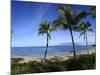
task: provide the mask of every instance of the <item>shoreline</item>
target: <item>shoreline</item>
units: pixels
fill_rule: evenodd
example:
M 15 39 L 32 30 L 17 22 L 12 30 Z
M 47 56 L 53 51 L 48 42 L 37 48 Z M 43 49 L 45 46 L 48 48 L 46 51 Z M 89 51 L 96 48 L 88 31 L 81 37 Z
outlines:
M 11 55 L 11 59 L 22 59 L 18 61 L 20 62 L 18 63 L 27 63 L 31 61 L 35 61 L 39 62 L 44 59 L 42 58 L 44 57 L 37 56 L 39 57 L 35 56 L 21 56 Z M 59 60 L 66 60 L 72 57 L 73 57 L 73 53 L 66 52 L 66 53 L 58 55 L 47 55 L 47 60 L 53 60 L 51 59 L 56 60 L 54 59 Z M 79 51 L 75 54 L 79 55 L 83 55 L 87 54 L 87 50 L 82 51 L 82 50 Z M 90 54 L 93 53 L 97 52 L 95 51 L 97 50 L 89 50 Z

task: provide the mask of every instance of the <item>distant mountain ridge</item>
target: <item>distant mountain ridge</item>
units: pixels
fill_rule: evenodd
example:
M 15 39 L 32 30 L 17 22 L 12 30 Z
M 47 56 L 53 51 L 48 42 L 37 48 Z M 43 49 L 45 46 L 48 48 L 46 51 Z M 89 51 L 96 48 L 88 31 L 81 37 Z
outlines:
M 72 46 L 72 43 L 62 43 L 58 45 L 55 46 Z M 80 45 L 77 43 L 75 43 L 75 45 Z
M 62 43 L 57 45 L 55 46 L 72 46 L 72 43 Z M 81 42 L 79 43 L 75 43 L 75 46 L 83 45 L 87 45 L 86 44 L 85 42 Z M 95 44 L 92 42 L 87 43 L 90 45 Z
M 72 43 L 61 43 L 57 45 L 48 45 L 51 46 L 72 46 Z M 85 42 L 81 42 L 79 43 L 75 43 L 75 46 L 79 46 L 86 45 L 86 43 Z M 45 47 L 45 45 L 43 46 L 22 46 L 25 47 Z M 96 44 L 92 42 L 89 42 L 88 46 L 89 45 L 90 45 L 93 46 L 91 45 L 95 46 Z M 16 45 L 15 47 L 17 47 Z

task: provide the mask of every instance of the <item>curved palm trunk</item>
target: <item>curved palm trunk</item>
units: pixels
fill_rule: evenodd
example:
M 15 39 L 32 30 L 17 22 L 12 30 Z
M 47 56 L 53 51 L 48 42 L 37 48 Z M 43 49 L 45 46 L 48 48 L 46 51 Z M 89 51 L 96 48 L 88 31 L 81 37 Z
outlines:
M 87 36 L 87 32 L 85 33 L 86 41 L 86 46 L 88 55 L 89 55 L 88 44 Z
M 68 29 L 70 30 L 71 37 L 73 46 L 73 54 L 75 58 L 76 56 L 75 45 L 73 36 L 72 29 L 73 28 Z
M 47 40 L 46 49 L 44 55 L 44 61 L 46 61 L 46 59 L 48 48 L 48 40 L 49 42 L 48 37 L 48 32 L 47 34 Z
M 11 31 L 11 37 L 10 35 L 11 39 L 10 38 L 11 41 L 11 47 L 12 45 L 12 39 L 13 31 Z

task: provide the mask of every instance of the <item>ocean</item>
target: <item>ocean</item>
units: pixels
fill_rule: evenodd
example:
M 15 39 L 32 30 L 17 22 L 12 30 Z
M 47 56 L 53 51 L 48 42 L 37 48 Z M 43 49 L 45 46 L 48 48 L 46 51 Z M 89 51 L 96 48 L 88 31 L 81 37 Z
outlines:
M 11 55 L 20 56 L 33 56 L 42 57 L 43 56 L 45 51 L 45 47 L 44 46 L 42 47 L 11 47 Z M 67 53 L 72 53 L 72 49 L 73 51 L 72 46 L 49 46 L 48 49 L 48 53 L 46 54 L 50 56 L 55 55 L 59 55 Z M 79 50 L 83 51 L 86 50 L 86 46 L 76 46 L 76 52 L 81 51 Z M 95 50 L 95 47 L 91 46 L 88 46 L 89 51 L 90 50 L 94 50 L 93 49 Z

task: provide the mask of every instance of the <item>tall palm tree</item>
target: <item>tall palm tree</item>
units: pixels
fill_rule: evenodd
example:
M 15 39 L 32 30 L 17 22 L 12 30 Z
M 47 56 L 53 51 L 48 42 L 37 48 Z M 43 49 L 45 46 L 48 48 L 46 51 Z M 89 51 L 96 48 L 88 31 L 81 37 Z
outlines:
M 73 53 L 74 57 L 76 57 L 76 53 L 75 46 L 73 33 L 73 29 L 82 19 L 87 17 L 88 13 L 87 13 L 83 11 L 77 12 L 75 15 L 72 8 L 72 6 L 66 6 L 68 7 L 62 6 L 61 6 L 58 11 L 59 12 L 59 16 L 53 23 L 54 26 L 56 30 L 60 28 L 65 30 L 69 30 L 70 32 L 71 37 L 72 41 L 73 49 Z
M 87 33 L 88 31 L 93 32 L 94 32 L 92 28 L 90 28 L 91 26 L 92 25 L 88 22 L 82 22 L 79 27 L 80 27 L 80 33 L 81 31 L 80 36 L 84 35 L 83 36 L 83 37 L 86 41 L 86 46 L 88 55 L 89 55 L 88 44 L 88 40 Z
M 42 23 L 41 23 L 39 28 L 38 31 L 38 35 L 42 35 L 46 34 L 47 39 L 46 48 L 44 55 L 44 62 L 46 59 L 48 48 L 49 39 L 51 39 L 51 35 L 50 34 L 52 30 L 50 24 L 51 23 L 46 21 Z
M 13 31 L 12 29 L 11 32 L 11 43 L 12 41 L 12 36 L 14 32 Z
M 90 7 L 91 11 L 91 16 L 94 18 L 96 18 L 96 6 L 92 6 Z

